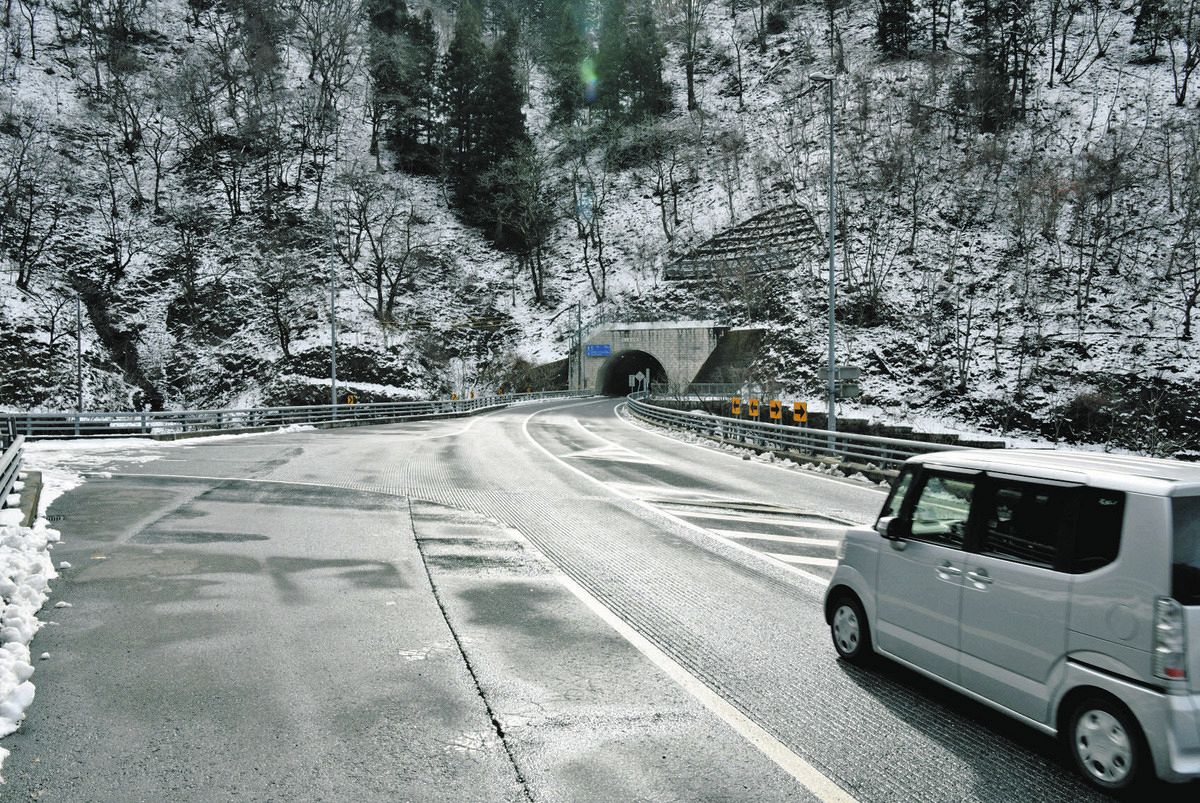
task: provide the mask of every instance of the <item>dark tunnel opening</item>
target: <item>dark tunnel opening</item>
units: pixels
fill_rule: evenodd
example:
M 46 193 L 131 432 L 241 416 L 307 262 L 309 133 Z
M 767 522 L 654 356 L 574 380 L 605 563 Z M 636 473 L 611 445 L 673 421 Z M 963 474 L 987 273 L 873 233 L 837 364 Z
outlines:
M 652 383 L 666 383 L 668 379 L 664 368 L 656 358 L 644 351 L 632 350 L 619 353 L 610 358 L 602 368 L 598 377 L 601 393 L 610 396 L 625 396 L 637 388 L 630 387 L 630 377 L 642 373 L 648 375 Z

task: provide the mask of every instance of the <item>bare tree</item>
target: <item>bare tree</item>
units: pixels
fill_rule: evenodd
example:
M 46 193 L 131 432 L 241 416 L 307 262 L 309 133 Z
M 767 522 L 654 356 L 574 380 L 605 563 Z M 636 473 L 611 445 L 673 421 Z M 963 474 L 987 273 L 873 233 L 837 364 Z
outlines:
M 48 138 L 31 122 L 25 122 L 18 130 L 17 136 L 0 138 L 0 249 L 16 267 L 16 286 L 28 292 L 35 275 L 44 265 L 48 250 L 58 231 L 66 194 L 66 187 L 61 164 Z
M 334 213 L 344 231 L 338 238 L 338 248 L 341 259 L 355 278 L 354 291 L 370 309 L 377 322 L 386 330 L 394 325 L 397 305 L 403 293 L 414 287 L 417 273 L 435 263 L 433 254 L 423 240 L 421 232 L 425 221 L 417 214 L 415 201 L 395 178 L 376 175 L 373 171 L 359 169 L 344 176 L 345 208 Z
M 612 168 L 611 149 L 616 143 L 610 139 L 599 158 L 584 146 L 577 142 L 570 166 L 567 218 L 575 222 L 577 237 L 581 243 L 583 265 L 596 301 L 601 302 L 607 298 L 607 285 L 609 272 L 612 266 L 612 258 L 605 253 L 605 222 L 614 189 L 615 178 Z
M 1173 86 L 1176 105 L 1182 107 L 1186 100 L 1191 76 L 1200 64 L 1200 0 L 1173 0 L 1172 4 L 1173 25 L 1174 31 L 1168 42 L 1173 80 Z
M 110 291 L 125 278 L 127 270 L 135 257 L 146 250 L 147 244 L 143 223 L 133 212 L 134 205 L 129 182 L 123 172 L 121 158 L 102 134 L 93 140 L 92 149 L 98 161 L 97 175 L 101 197 L 96 206 L 96 213 L 99 220 L 103 245 L 100 259 L 97 264 L 100 275 L 100 288 Z
M 545 260 L 546 250 L 559 217 L 560 200 L 556 197 L 548 161 L 538 154 L 533 145 L 525 145 L 516 156 L 504 160 L 485 178 L 485 183 L 498 188 L 491 203 L 497 225 L 511 234 L 503 239 L 511 242 L 517 253 L 519 267 L 528 272 L 536 303 L 545 303 Z
M 1049 85 L 1054 86 L 1054 74 L 1059 75 L 1063 84 L 1070 85 L 1084 75 L 1092 66 L 1106 55 L 1116 32 L 1122 23 L 1122 12 L 1118 7 L 1100 0 L 1050 0 L 1048 38 L 1051 49 L 1051 69 Z
M 317 113 L 324 118 L 338 114 L 338 104 L 358 65 L 360 50 L 357 44 L 362 15 L 361 4 L 356 0 L 298 0 L 296 7 L 297 28 L 309 62 L 308 81 L 316 81 L 318 102 Z
M 704 19 L 710 4 L 710 0 L 681 0 L 682 19 L 680 31 L 680 37 L 683 50 L 683 63 L 685 72 L 687 95 L 687 109 L 691 111 L 697 108 L 694 86 L 696 65 L 701 35 L 703 31 Z

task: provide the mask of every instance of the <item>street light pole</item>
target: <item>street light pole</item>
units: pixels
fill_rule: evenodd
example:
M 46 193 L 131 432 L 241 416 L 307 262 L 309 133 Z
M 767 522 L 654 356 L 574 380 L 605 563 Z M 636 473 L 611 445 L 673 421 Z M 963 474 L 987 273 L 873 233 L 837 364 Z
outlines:
M 76 322 L 76 372 L 77 376 L 76 399 L 76 409 L 80 414 L 83 410 L 83 389 L 82 366 L 82 342 L 81 313 L 81 299 L 79 293 L 76 292 L 75 302 Z
M 834 96 L 835 76 L 831 74 L 811 74 L 810 80 L 827 83 L 828 91 L 829 144 L 829 225 L 828 232 L 829 254 L 828 283 L 828 404 L 827 429 L 832 432 L 837 431 L 836 411 L 837 374 L 835 341 L 836 323 L 835 246 L 836 214 L 836 184 L 834 106 Z
M 578 353 L 577 356 L 577 386 L 576 390 L 583 390 L 583 380 L 584 374 L 583 369 L 584 347 L 582 337 L 581 302 L 576 302 L 576 332 Z
M 332 416 L 336 420 L 337 414 L 337 350 L 336 327 L 336 230 L 333 203 L 333 194 L 331 190 L 330 195 L 330 266 L 329 270 L 330 292 L 330 330 L 331 352 L 331 394 Z

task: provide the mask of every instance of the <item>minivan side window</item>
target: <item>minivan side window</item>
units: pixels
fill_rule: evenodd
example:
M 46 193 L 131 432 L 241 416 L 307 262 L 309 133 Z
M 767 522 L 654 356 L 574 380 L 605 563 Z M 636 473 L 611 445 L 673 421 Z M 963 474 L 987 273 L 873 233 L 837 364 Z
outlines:
M 1075 574 L 1081 574 L 1097 570 L 1113 562 L 1119 554 L 1125 506 L 1125 493 L 1118 491 L 1086 487 L 1079 490 L 1079 504 L 1075 528 L 1074 546 L 1068 571 Z
M 964 545 L 972 499 L 976 485 L 975 477 L 952 476 L 929 474 L 915 502 L 911 527 L 911 539 L 962 549 Z
M 880 514 L 878 518 L 894 517 L 899 515 L 906 496 L 916 472 L 913 468 L 908 468 L 902 472 L 894 483 Z
M 1172 499 L 1174 540 L 1172 567 L 1172 595 L 1181 605 L 1200 605 L 1200 497 L 1177 497 Z
M 1058 561 L 1064 533 L 1064 500 L 1066 489 L 1061 487 L 999 480 L 993 483 L 982 513 L 979 553 L 1044 568 L 1054 568 Z

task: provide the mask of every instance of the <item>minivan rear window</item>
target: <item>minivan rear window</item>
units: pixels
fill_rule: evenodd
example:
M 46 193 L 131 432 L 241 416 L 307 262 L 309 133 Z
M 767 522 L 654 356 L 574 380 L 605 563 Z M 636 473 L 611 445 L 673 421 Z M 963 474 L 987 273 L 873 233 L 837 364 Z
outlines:
M 1172 575 L 1172 596 L 1182 605 L 1200 605 L 1200 497 L 1173 497 L 1173 519 L 1174 541 Z

